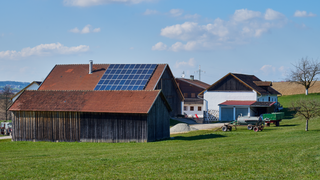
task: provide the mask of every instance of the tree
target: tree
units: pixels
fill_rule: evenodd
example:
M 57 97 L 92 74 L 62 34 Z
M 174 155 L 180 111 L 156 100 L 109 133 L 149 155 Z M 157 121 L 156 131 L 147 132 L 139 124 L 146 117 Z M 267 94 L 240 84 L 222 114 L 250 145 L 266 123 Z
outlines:
M 320 64 L 318 61 L 308 60 L 307 56 L 305 59 L 303 58 L 296 64 L 294 64 L 292 65 L 296 68 L 293 70 L 292 69 L 287 79 L 289 81 L 295 83 L 300 84 L 304 86 L 306 90 L 305 94 L 308 95 L 308 89 L 314 85 L 317 80 L 316 76 L 319 74 L 320 74 Z
M 320 102 L 314 99 L 310 99 L 308 100 L 304 99 L 300 99 L 300 100 L 293 102 L 292 103 L 292 111 L 293 109 L 296 113 L 296 117 L 301 117 L 306 120 L 306 126 L 305 131 L 308 131 L 308 121 L 312 118 L 316 117 L 320 115 Z
M 12 95 L 12 89 L 11 87 L 7 85 L 8 86 L 3 87 L 2 90 L 3 102 L 1 107 L 3 110 L 5 114 L 5 120 L 8 120 L 8 116 L 9 118 L 10 116 L 8 109 L 9 108 L 11 104 L 11 100 L 10 99 Z

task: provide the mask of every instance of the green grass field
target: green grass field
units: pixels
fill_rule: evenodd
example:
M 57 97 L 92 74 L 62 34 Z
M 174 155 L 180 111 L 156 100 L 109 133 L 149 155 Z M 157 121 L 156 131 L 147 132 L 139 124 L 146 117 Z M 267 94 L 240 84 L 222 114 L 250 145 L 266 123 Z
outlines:
M 310 120 L 309 131 L 304 131 L 304 121 L 294 118 L 283 120 L 278 128 L 272 125 L 261 132 L 248 131 L 245 126 L 235 131 L 228 132 L 216 131 L 194 131 L 189 133 L 172 135 L 173 139 L 149 143 L 63 143 L 41 142 L 12 142 L 8 140 L 0 140 L 0 150 L 1 160 L 0 177 L 6 179 L 87 179 L 91 178 L 96 179 L 319 179 L 320 175 L 320 119 Z

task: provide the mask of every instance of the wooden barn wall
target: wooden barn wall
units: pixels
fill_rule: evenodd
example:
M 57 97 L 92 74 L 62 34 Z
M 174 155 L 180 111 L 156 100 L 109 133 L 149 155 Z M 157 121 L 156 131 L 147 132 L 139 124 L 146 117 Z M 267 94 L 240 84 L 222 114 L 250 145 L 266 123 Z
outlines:
M 12 115 L 13 130 L 12 139 L 15 141 L 66 141 L 71 142 L 80 140 L 80 118 L 79 113 L 73 112 L 36 112 L 22 111 L 20 112 L 13 112 Z
M 179 80 L 177 78 L 177 81 L 182 92 L 184 96 L 184 98 L 197 98 L 197 95 L 205 89 L 203 88 L 201 88 L 193 85 L 189 83 L 183 82 L 185 81 Z M 195 97 L 191 97 L 191 93 L 195 93 Z M 186 93 L 188 94 L 185 94 Z
M 160 96 L 158 96 L 148 115 L 148 142 L 153 141 L 169 138 L 170 138 L 170 113 L 169 113 L 167 108 L 162 101 L 163 101 Z
M 179 115 L 177 114 L 181 114 L 181 101 L 180 96 L 178 93 L 177 87 L 174 84 L 174 77 L 171 76 L 169 72 L 168 68 L 166 68 L 155 89 L 157 89 L 155 90 L 161 89 L 167 100 L 172 109 L 171 113 L 169 114 L 173 117 Z
M 208 89 L 208 91 L 251 91 L 253 90 L 243 84 L 233 77 L 233 76 L 230 75 L 228 76 L 220 82 L 218 83 L 214 86 Z
M 147 142 L 147 115 L 135 114 L 119 114 L 97 113 L 81 113 L 81 126 L 80 141 L 83 142 Z

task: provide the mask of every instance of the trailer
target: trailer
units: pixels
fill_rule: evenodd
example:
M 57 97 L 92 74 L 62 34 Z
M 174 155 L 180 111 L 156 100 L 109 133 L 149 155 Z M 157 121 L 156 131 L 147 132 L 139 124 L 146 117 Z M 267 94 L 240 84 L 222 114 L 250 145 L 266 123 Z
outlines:
M 284 112 L 274 112 L 270 114 L 265 114 L 261 115 L 263 116 L 264 123 L 265 121 L 266 126 L 270 126 L 271 123 L 275 124 L 275 126 L 279 126 L 280 125 L 280 121 L 284 118 Z
M 263 121 L 261 116 L 257 117 L 243 116 L 239 116 L 236 120 L 229 123 L 226 123 L 221 127 L 222 131 L 232 131 L 232 127 L 235 127 L 235 130 L 237 126 L 247 126 L 247 129 L 250 130 L 254 130 L 255 132 L 262 131 L 264 127 L 264 121 Z

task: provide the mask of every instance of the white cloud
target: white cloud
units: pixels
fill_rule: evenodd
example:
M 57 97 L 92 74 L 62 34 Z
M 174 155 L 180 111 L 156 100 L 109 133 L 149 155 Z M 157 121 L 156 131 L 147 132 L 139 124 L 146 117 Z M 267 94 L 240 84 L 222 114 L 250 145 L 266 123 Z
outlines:
M 265 17 L 266 20 L 270 20 L 281 19 L 285 18 L 285 16 L 279 12 L 275 11 L 271 9 L 267 9 L 264 17 Z
M 276 68 L 271 65 L 265 65 L 263 66 L 259 69 L 265 73 L 265 74 L 269 74 L 269 73 L 277 71 L 276 70 Z
M 93 29 L 93 32 L 100 32 L 102 30 L 100 28 L 97 28 Z
M 64 0 L 63 3 L 66 6 L 77 6 L 84 7 L 100 5 L 107 4 L 115 3 L 132 4 L 136 4 L 144 2 L 149 2 L 154 1 L 156 0 Z
M 153 46 L 152 45 L 152 50 L 160 50 L 158 51 L 166 50 L 167 49 L 167 45 L 161 42 L 158 42 L 158 43 Z
M 79 33 L 80 32 L 78 28 L 76 26 L 75 28 L 68 31 L 75 33 Z
M 180 9 L 171 9 L 169 12 L 171 15 L 175 17 L 180 16 L 182 15 L 184 11 Z
M 152 10 L 148 9 L 142 14 L 147 15 L 158 14 L 159 12 L 155 10 Z
M 236 21 L 243 21 L 258 17 L 262 16 L 261 15 L 261 12 L 248 10 L 246 9 L 239 9 L 241 10 L 236 10 L 233 16 L 233 19 Z
M 252 38 L 257 38 L 270 31 L 275 28 L 280 28 L 286 24 L 286 19 L 284 15 L 271 9 L 267 9 L 265 15 L 257 11 L 253 11 L 245 9 L 235 10 L 235 13 L 226 21 L 219 18 L 216 19 L 211 23 L 201 25 L 201 24 L 191 21 L 166 27 L 161 30 L 160 35 L 172 39 L 180 40 L 173 44 L 168 50 L 177 51 L 210 50 L 220 48 L 229 48 L 233 46 L 246 43 Z
M 178 62 L 178 60 L 175 65 L 176 68 L 178 68 L 182 66 L 186 66 L 193 67 L 195 66 L 195 62 L 194 58 L 190 58 L 189 61 L 185 62 L 187 61 Z
M 0 52 L 0 58 L 5 59 L 3 58 L 12 59 L 16 59 L 23 58 L 31 56 L 48 56 L 56 54 L 74 54 L 88 51 L 89 50 L 89 46 L 83 45 L 81 45 L 73 47 L 67 47 L 63 45 L 58 42 L 58 43 L 45 44 L 41 44 L 32 48 L 28 47 L 24 48 L 20 51 L 11 50 L 3 51 Z
M 301 11 L 297 10 L 294 14 L 294 17 L 314 17 L 317 15 L 310 12 L 308 13 L 305 11 Z
M 81 31 L 76 27 L 73 29 L 69 30 L 70 32 L 75 33 L 79 33 L 84 34 L 94 32 L 94 33 L 102 31 L 101 30 L 101 28 L 96 28 L 92 30 L 92 26 L 89 24 L 85 26 Z

